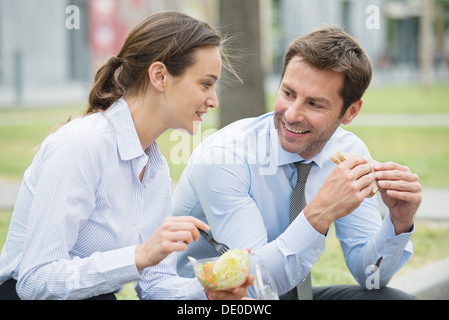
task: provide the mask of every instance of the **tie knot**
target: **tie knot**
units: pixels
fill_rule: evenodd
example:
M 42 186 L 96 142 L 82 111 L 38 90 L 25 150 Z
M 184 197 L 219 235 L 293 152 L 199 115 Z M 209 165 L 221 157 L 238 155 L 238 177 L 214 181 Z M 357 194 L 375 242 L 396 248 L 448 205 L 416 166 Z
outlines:
M 297 183 L 306 183 L 307 179 L 308 176 L 312 166 L 313 166 L 313 162 L 308 163 L 304 163 L 298 162 L 294 164 L 297 166 L 298 176 Z

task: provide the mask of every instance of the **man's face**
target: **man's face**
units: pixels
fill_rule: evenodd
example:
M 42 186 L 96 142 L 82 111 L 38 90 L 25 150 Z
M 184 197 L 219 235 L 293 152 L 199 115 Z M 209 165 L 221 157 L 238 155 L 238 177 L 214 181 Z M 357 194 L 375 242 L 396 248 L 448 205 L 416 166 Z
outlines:
M 274 107 L 274 117 L 280 143 L 283 149 L 292 153 L 297 153 L 306 160 L 319 153 L 330 139 L 334 132 L 346 119 L 348 112 L 342 117 L 343 100 L 340 96 L 339 92 L 343 84 L 344 76 L 340 73 L 328 70 L 319 70 L 309 65 L 299 57 L 295 57 L 290 61 L 281 84 Z

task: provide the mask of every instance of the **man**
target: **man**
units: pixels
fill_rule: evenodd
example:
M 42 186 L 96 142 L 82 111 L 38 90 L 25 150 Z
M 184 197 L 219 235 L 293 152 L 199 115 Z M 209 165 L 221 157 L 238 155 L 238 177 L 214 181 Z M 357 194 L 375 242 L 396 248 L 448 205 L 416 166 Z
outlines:
M 355 298 L 407 299 L 412 297 L 402 292 L 385 287 L 394 274 L 412 255 L 411 236 L 414 230 L 414 216 L 421 201 L 421 188 L 417 176 L 404 166 L 393 163 L 378 163 L 373 167 L 367 159 L 370 155 L 364 143 L 353 134 L 339 127 L 349 124 L 358 114 L 362 106 L 362 97 L 371 80 L 372 66 L 368 56 L 354 39 L 342 31 L 331 28 L 322 28 L 299 38 L 291 44 L 284 60 L 284 70 L 273 112 L 257 118 L 240 120 L 208 138 L 193 153 L 175 191 L 173 208 L 175 215 L 192 215 L 207 222 L 215 239 L 233 248 L 252 248 L 254 262 L 262 260 L 270 272 L 280 294 L 290 293 L 307 276 L 325 247 L 325 240 L 329 226 L 334 222 L 348 267 L 360 286 L 339 286 L 313 289 L 313 299 Z M 296 184 L 298 173 L 295 163 L 310 163 L 311 167 L 305 188 L 307 205 L 291 223 L 289 217 L 292 192 Z M 178 272 L 183 276 L 194 276 L 186 256 L 204 258 L 214 255 L 213 248 L 202 239 L 178 255 Z M 376 198 L 366 198 L 377 183 L 383 201 L 390 210 L 382 221 Z M 349 159 L 336 166 L 330 159 L 333 154 L 340 150 L 361 155 Z M 371 278 L 376 269 L 378 280 L 373 284 Z

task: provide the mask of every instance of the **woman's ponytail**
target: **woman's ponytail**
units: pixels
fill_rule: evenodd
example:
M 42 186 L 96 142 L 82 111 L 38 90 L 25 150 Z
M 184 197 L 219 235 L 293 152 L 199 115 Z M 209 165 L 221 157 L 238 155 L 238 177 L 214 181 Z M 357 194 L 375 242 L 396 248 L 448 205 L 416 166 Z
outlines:
M 115 73 L 122 66 L 122 62 L 120 58 L 116 56 L 112 56 L 105 65 L 104 65 L 97 71 L 94 84 L 89 95 L 89 106 L 86 114 L 88 114 L 107 109 L 122 96 L 123 96 L 124 92 L 120 85 L 117 81 Z

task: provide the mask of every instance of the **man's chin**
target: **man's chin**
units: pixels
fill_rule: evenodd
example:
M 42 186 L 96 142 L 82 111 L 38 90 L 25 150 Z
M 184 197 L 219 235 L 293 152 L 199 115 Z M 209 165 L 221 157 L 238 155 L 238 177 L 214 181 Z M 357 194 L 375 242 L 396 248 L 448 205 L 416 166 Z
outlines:
M 299 147 L 293 143 L 286 141 L 286 139 L 284 139 L 280 138 L 280 144 L 283 150 L 287 151 L 286 152 L 299 154 L 303 151 L 302 148 Z

